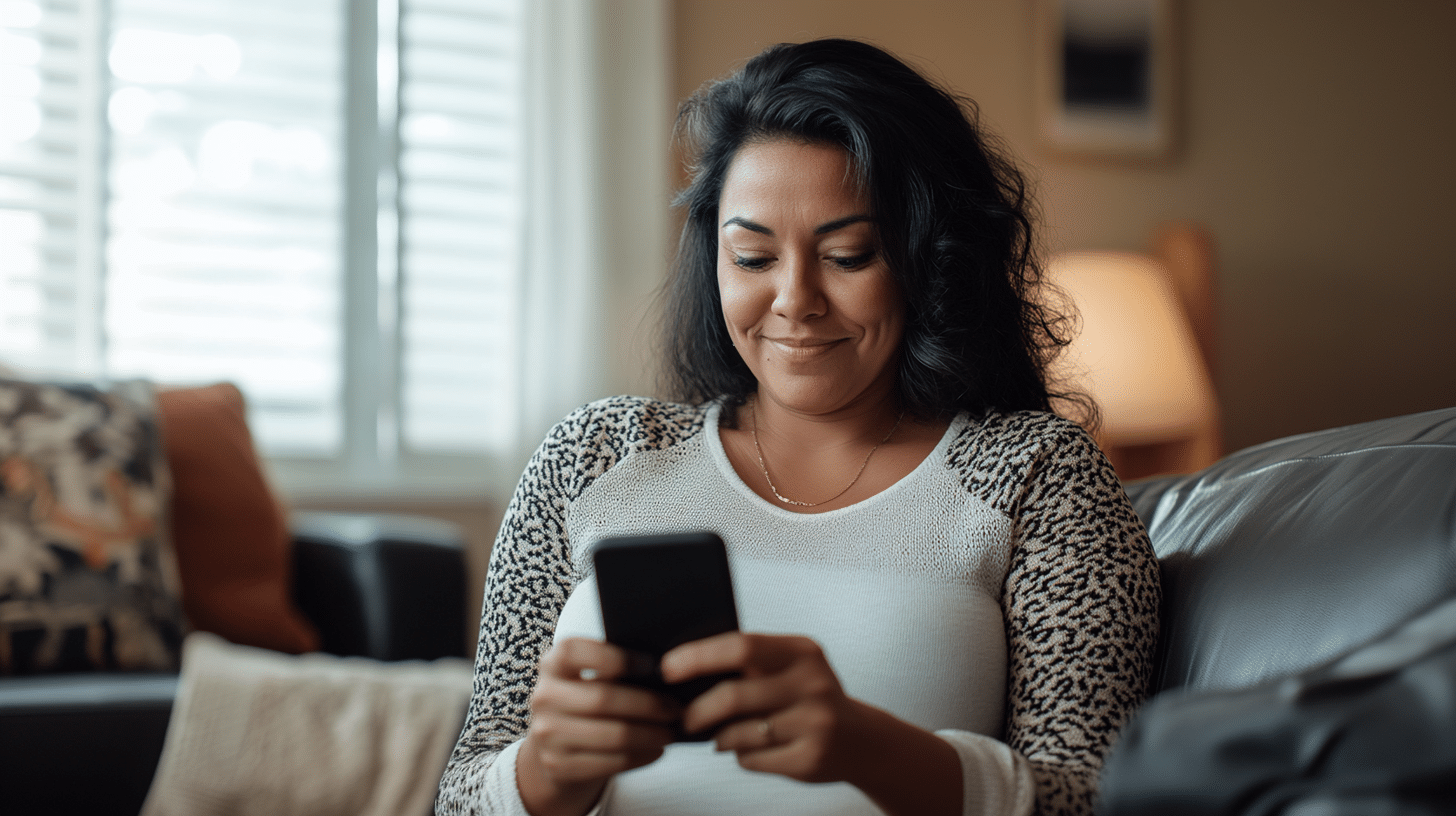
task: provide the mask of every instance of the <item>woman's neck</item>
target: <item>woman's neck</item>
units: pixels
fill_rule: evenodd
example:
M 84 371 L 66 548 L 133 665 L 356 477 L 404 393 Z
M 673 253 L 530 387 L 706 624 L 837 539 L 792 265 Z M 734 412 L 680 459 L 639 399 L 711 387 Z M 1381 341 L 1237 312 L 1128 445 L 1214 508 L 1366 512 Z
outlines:
M 803 411 L 756 393 L 738 411 L 738 427 L 756 433 L 760 445 L 782 446 L 802 452 L 826 452 L 880 443 L 903 415 L 892 395 L 859 401 L 830 412 L 814 413 Z

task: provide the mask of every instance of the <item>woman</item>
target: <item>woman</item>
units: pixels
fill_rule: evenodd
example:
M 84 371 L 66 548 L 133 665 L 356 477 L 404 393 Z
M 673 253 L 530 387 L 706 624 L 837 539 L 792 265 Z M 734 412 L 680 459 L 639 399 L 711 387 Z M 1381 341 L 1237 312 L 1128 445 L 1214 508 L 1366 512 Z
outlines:
M 1023 181 L 988 145 L 965 107 L 893 57 L 862 42 L 827 40 L 771 48 L 685 104 L 679 126 L 694 160 L 684 230 L 670 295 L 666 349 L 677 403 L 622 397 L 584 406 L 553 429 L 522 477 L 491 557 L 472 706 L 439 794 L 440 813 L 623 814 L 770 813 L 819 814 L 1089 813 L 1101 756 L 1146 689 L 1156 631 L 1158 572 L 1144 532 L 1106 462 L 1080 428 L 1051 414 L 1044 365 L 1060 343 L 1038 297 Z M 681 710 L 650 692 L 613 681 L 627 670 L 624 653 L 602 642 L 586 548 L 603 535 L 713 529 L 729 543 L 743 631 L 680 646 L 659 667 L 667 681 L 738 671 Z M 711 744 L 670 744 L 670 725 L 677 717 L 689 732 L 713 731 Z

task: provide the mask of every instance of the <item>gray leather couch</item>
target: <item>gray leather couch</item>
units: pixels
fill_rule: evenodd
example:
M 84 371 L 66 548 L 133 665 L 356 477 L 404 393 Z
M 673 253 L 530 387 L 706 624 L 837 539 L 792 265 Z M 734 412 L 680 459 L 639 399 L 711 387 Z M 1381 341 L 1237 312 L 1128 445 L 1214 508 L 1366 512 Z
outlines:
M 1153 699 L 1126 730 L 1103 775 L 1103 814 L 1278 813 L 1456 813 L 1456 679 L 1451 670 L 1456 633 L 1447 612 L 1456 596 L 1456 407 L 1286 438 L 1240 451 L 1193 475 L 1148 479 L 1126 486 L 1163 566 L 1164 610 Z M 1354 652 L 1397 654 L 1381 642 L 1409 646 L 1409 621 L 1418 621 L 1424 644 L 1405 653 L 1424 662 L 1420 691 L 1410 692 L 1392 711 L 1406 716 L 1414 706 L 1430 712 L 1426 719 L 1395 726 L 1391 717 L 1373 715 L 1370 700 L 1402 681 L 1397 662 L 1354 679 L 1330 670 L 1336 659 Z M 1346 784 L 1354 768 L 1371 774 L 1358 786 Z M 1445 785 L 1428 785 L 1433 761 Z
M 323 652 L 393 661 L 467 655 L 466 565 L 461 534 L 452 525 L 417 517 L 326 513 L 298 513 L 290 520 L 294 537 L 294 596 L 300 608 L 320 631 Z M 83 814 L 90 816 L 134 816 L 139 812 L 159 761 L 179 677 L 173 674 L 119 672 L 0 678 L 0 812 L 12 816 Z

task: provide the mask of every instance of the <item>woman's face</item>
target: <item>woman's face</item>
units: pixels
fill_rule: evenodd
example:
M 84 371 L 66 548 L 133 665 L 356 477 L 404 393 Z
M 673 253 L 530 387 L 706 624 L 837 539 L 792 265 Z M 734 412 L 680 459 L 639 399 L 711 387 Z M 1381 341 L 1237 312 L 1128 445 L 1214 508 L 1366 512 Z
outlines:
M 758 381 L 760 398 L 802 413 L 823 415 L 891 398 L 905 313 L 900 291 L 883 257 L 867 194 L 854 181 L 848 154 L 838 147 L 789 141 L 773 141 L 743 145 L 728 169 L 719 206 L 718 279 L 725 321 L 734 345 Z

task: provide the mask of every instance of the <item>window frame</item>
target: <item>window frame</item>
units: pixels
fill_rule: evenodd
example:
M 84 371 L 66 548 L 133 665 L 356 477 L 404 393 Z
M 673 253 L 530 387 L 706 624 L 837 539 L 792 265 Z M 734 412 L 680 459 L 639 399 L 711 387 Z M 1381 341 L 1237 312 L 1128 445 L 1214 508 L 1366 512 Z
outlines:
M 413 452 L 403 444 L 402 405 L 402 248 L 398 237 L 403 205 L 400 194 L 400 69 L 402 48 L 401 6 L 409 0 L 344 0 L 344 82 L 341 258 L 342 308 L 341 412 L 343 429 L 341 450 L 335 457 L 274 454 L 262 456 L 277 489 L 291 499 L 305 501 L 372 499 L 402 500 L 467 501 L 510 490 L 503 478 L 517 452 L 453 454 Z
M 523 7 L 524 188 L 521 227 L 520 347 L 515 444 L 493 455 L 454 456 L 394 450 L 392 458 L 376 459 L 361 451 L 332 460 L 271 456 L 265 461 L 276 486 L 289 499 L 312 503 L 374 501 L 475 502 L 486 498 L 504 507 L 526 462 L 550 427 L 568 412 L 589 400 L 620 393 L 652 394 L 655 387 L 655 312 L 674 244 L 670 204 L 676 171 L 670 141 L 675 108 L 672 96 L 670 16 L 667 0 L 527 0 Z M 347 388 L 384 387 L 398 373 L 398 335 L 379 347 L 391 350 L 390 368 L 368 370 L 366 349 L 351 350 L 363 371 L 345 370 Z M 366 291 L 350 311 L 361 323 L 379 306 Z M 360 171 L 365 198 L 393 192 L 390 176 L 372 190 Z M 391 425 L 360 413 L 351 421 L 377 429 Z M 359 224 L 367 224 L 366 206 L 359 208 Z M 378 138 L 394 140 L 398 134 L 387 132 Z

